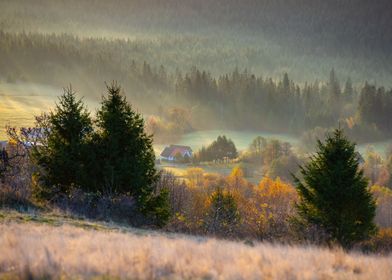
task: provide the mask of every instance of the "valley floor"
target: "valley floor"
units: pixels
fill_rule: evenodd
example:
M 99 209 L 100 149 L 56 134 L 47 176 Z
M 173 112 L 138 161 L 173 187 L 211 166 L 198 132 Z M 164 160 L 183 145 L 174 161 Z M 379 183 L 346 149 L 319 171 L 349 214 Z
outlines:
M 145 231 L 102 223 L 95 223 L 59 215 L 48 215 L 22 214 L 18 212 L 0 210 L 0 279 L 66 279 L 70 278 L 75 279 L 189 279 L 392 279 L 392 257 L 370 256 L 354 253 L 347 254 L 340 250 L 330 250 L 313 247 L 297 247 L 259 243 L 251 246 L 243 243 L 160 233 L 155 231 Z

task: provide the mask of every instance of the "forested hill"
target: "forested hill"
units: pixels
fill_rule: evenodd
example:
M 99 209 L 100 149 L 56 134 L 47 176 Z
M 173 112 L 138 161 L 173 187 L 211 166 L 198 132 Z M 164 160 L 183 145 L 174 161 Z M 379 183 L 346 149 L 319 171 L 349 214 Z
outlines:
M 62 1 L 39 0 L 35 1 L 18 0 L 14 1 L 2 1 L 2 25 L 9 28 L 40 29 L 56 27 L 62 27 L 65 31 L 73 26 L 75 30 L 80 27 L 96 27 L 108 29 L 113 28 L 120 32 L 134 30 L 142 27 L 144 31 L 167 30 L 197 32 L 213 30 L 217 27 L 221 30 L 227 28 L 234 31 L 241 31 L 247 33 L 265 33 L 279 37 L 286 36 L 293 38 L 299 43 L 304 39 L 314 39 L 321 45 L 335 45 L 339 48 L 348 46 L 358 48 L 376 48 L 381 51 L 388 52 L 392 41 L 392 34 L 389 29 L 392 24 L 392 2 L 388 0 L 327 0 L 203 0 L 116 0 L 112 1 L 96 0 L 76 1 L 78 0 Z M 33 23 L 32 27 L 26 23 Z
M 0 1 L 0 29 L 7 31 L 22 31 L 68 33 L 79 35 L 146 39 L 156 40 L 156 36 L 184 36 L 178 44 L 189 43 L 183 53 L 177 51 L 178 55 L 189 53 L 190 62 L 187 70 L 193 65 L 211 71 L 216 74 L 224 72 L 237 66 L 249 69 L 259 74 L 280 75 L 286 70 L 296 79 L 311 80 L 327 74 L 333 66 L 347 77 L 349 72 L 354 81 L 368 79 L 386 84 L 391 72 L 392 56 L 390 50 L 392 43 L 392 2 L 388 0 L 373 1 L 369 0 L 257 0 L 206 0 L 202 1 L 196 0 L 116 0 L 112 1 L 96 0 L 76 1 L 24 0 Z M 197 60 L 192 58 L 200 51 L 207 56 L 224 52 L 225 57 L 219 56 L 220 60 L 229 60 L 215 67 L 213 62 L 197 64 Z M 185 68 L 186 64 L 179 64 L 179 68 Z
M 321 127 L 326 129 L 341 124 L 348 127 L 350 136 L 362 141 L 391 138 L 391 127 L 389 121 L 392 110 L 392 51 L 392 5 L 392 1 L 348 0 L 343 1 L 333 0 L 246 0 L 242 1 L 226 0 L 118 0 L 108 1 L 100 0 L 70 1 L 50 0 L 26 0 L 0 1 L 0 83 L 27 83 L 62 87 L 71 83 L 80 94 L 93 101 L 99 100 L 104 81 L 116 80 L 123 85 L 132 103 L 145 114 L 157 116 L 152 123 L 160 131 L 181 133 L 190 129 L 234 128 L 239 129 L 262 129 L 280 132 L 299 133 Z M 173 119 L 191 120 L 180 128 L 168 124 L 173 107 L 176 117 L 178 112 L 188 112 L 188 116 Z

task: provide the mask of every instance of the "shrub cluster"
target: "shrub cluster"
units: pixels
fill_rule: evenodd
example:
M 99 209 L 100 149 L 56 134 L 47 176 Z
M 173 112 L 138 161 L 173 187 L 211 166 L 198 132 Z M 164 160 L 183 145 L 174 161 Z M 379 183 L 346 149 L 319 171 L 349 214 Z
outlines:
M 212 142 L 209 146 L 201 148 L 195 156 L 195 160 L 200 162 L 217 161 L 221 161 L 227 159 L 232 159 L 236 158 L 238 154 L 235 145 L 232 140 L 223 135 L 224 136 L 218 136 L 216 140 Z

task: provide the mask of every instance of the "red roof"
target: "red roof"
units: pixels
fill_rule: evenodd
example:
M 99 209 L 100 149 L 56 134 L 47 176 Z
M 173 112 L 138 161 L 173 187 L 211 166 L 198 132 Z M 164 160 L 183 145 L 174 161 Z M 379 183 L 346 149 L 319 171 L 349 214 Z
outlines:
M 166 147 L 161 154 L 161 156 L 166 157 L 175 157 L 179 152 L 182 156 L 183 155 L 188 152 L 190 154 L 192 153 L 192 149 L 188 146 L 172 145 L 169 146 L 171 147 Z

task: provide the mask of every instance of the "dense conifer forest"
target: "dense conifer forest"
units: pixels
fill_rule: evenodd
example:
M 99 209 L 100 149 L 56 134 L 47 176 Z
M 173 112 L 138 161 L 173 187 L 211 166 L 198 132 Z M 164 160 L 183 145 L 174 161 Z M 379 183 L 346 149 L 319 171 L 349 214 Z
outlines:
M 99 85 L 109 77 L 123 82 L 129 97 L 144 113 L 156 115 L 163 108 L 184 107 L 190 114 L 191 121 L 196 129 L 202 129 L 207 115 L 209 119 L 208 126 L 241 129 L 260 129 L 297 134 L 319 127 L 329 128 L 340 124 L 348 128 L 351 135 L 359 141 L 369 141 L 373 137 L 380 140 L 389 136 L 389 120 L 391 110 L 391 90 L 365 81 L 354 85 L 350 77 L 346 79 L 340 77 L 338 71 L 330 70 L 329 75 L 322 80 L 316 80 L 303 83 L 292 80 L 287 73 L 272 77 L 257 75 L 246 69 L 235 68 L 230 72 L 214 75 L 207 71 L 193 66 L 186 71 L 176 70 L 172 71 L 164 65 L 155 66 L 142 59 L 151 51 L 146 50 L 136 42 L 122 40 L 84 39 L 68 35 L 46 35 L 34 33 L 18 33 L 0 32 L 0 52 L 3 57 L 0 64 L 0 73 L 6 73 L 3 77 L 3 82 L 29 82 L 62 86 L 68 78 L 89 100 L 96 100 L 100 97 Z

